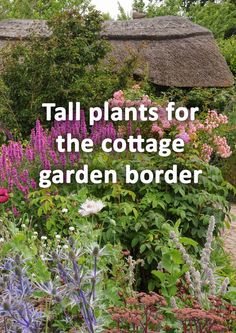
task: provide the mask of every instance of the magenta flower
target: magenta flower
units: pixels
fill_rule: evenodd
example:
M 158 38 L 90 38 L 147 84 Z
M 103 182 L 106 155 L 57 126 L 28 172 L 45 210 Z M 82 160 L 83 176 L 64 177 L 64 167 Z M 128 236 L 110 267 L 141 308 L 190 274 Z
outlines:
M 4 203 L 8 201 L 9 199 L 9 197 L 8 190 L 4 188 L 1 188 L 0 191 L 0 203 Z
M 185 143 L 189 143 L 191 140 L 189 136 L 186 132 L 184 132 L 182 133 L 178 135 L 177 134 L 177 138 L 178 138 L 182 139 Z

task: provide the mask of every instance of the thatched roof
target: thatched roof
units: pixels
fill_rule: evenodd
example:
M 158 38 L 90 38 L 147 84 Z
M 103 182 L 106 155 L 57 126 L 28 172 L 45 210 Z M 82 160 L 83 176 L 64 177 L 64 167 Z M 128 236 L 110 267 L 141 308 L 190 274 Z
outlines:
M 102 34 L 105 38 L 109 40 L 112 46 L 112 55 L 122 64 L 125 58 L 134 54 L 138 56 L 138 65 L 136 73 L 141 76 L 148 75 L 150 81 L 158 85 L 164 86 L 187 87 L 225 87 L 233 85 L 234 81 L 233 76 L 220 52 L 211 32 L 204 28 L 191 22 L 185 18 L 173 16 L 165 16 L 149 19 L 145 19 L 125 21 L 109 21 L 105 22 Z M 32 32 L 37 33 L 44 37 L 51 35 L 45 21 L 33 20 L 5 20 L 0 22 L 0 46 L 8 40 L 23 40 L 29 38 Z

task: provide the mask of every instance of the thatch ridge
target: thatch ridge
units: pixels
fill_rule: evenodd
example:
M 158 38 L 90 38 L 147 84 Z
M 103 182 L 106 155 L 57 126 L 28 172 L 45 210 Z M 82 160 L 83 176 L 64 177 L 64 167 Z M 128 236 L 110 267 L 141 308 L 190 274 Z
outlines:
M 164 86 L 183 87 L 227 87 L 233 85 L 234 79 L 232 74 L 229 69 L 225 60 L 221 54 L 212 34 L 209 30 L 191 22 L 186 18 L 174 16 L 163 16 L 154 18 L 125 21 L 106 21 L 103 27 L 102 36 L 106 39 L 110 41 L 112 48 L 111 54 L 117 59 L 118 64 L 122 64 L 125 58 L 135 54 L 138 56 L 138 66 L 135 73 L 141 76 L 148 75 L 150 81 L 158 85 Z M 50 31 L 45 20 L 4 20 L 0 22 L 0 47 L 5 45 L 6 41 L 28 40 L 33 33 L 43 38 L 50 37 Z

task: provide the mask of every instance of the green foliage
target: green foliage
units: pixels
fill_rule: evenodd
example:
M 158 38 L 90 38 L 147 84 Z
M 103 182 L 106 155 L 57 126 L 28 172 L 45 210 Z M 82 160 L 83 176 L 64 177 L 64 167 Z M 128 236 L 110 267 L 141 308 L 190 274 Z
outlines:
M 118 10 L 119 8 L 118 20 L 127 20 L 131 19 L 130 14 L 125 12 L 125 10 L 122 6 L 118 0 Z
M 48 23 L 53 33 L 48 39 L 44 39 L 33 37 L 30 42 L 10 47 L 3 51 L 4 59 L 2 78 L 9 92 L 9 97 L 11 101 L 11 109 L 14 114 L 14 118 L 7 117 L 8 109 L 1 117 L 11 129 L 16 127 L 12 123 L 11 118 L 15 120 L 24 135 L 29 134 L 34 125 L 36 119 L 40 118 L 45 123 L 45 116 L 42 110 L 42 103 L 49 102 L 54 102 L 58 105 L 68 107 L 68 101 L 80 101 L 83 107 L 99 105 L 112 95 L 113 91 L 126 84 L 127 75 L 132 71 L 132 61 L 128 61 L 120 70 L 120 74 L 114 75 L 113 66 L 114 63 L 108 61 L 107 65 L 100 64 L 100 60 L 103 59 L 109 49 L 107 44 L 100 36 L 102 18 L 97 11 L 92 10 L 82 15 L 75 11 L 71 12 L 64 12 Z
M 170 224 L 175 223 L 178 219 L 181 223 L 181 230 L 185 236 L 193 238 L 201 243 L 207 227 L 209 216 L 214 213 L 219 223 L 218 230 L 221 228 L 225 212 L 227 215 L 227 201 L 226 199 L 230 186 L 225 183 L 221 174 L 220 170 L 213 166 L 206 165 L 190 157 L 188 161 L 176 157 L 165 162 L 161 162 L 162 168 L 169 168 L 175 162 L 181 166 L 191 169 L 198 167 L 202 168 L 204 173 L 198 186 L 175 184 L 176 185 L 158 184 L 147 185 L 139 184 L 135 185 L 130 188 L 124 187 L 119 184 L 113 186 L 113 189 L 107 189 L 108 193 L 104 197 L 105 201 L 114 202 L 109 204 L 109 210 L 112 209 L 112 218 L 115 219 L 119 216 L 115 225 L 110 225 L 108 219 L 107 230 L 104 235 L 107 240 L 111 238 L 117 237 L 128 246 L 130 243 L 136 253 L 141 253 L 146 259 L 146 263 L 150 263 L 158 260 L 158 254 L 163 245 L 162 243 L 168 236 L 169 225 L 164 221 L 170 221 Z M 160 163 L 156 157 L 152 159 L 150 157 L 146 159 L 143 156 L 131 161 L 117 161 L 122 169 L 123 163 L 129 162 L 131 166 L 139 170 L 147 168 L 156 169 Z M 215 209 L 215 202 L 218 202 L 222 210 Z M 116 203 L 119 202 L 119 207 Z
M 233 185 L 236 186 L 236 167 L 235 169 L 236 161 L 236 144 L 235 146 L 236 138 L 236 111 L 235 96 L 233 101 L 232 102 L 233 110 L 230 110 L 226 113 L 229 119 L 229 123 L 230 125 L 229 129 L 225 135 L 232 149 L 232 155 L 227 159 L 219 161 L 220 160 L 215 160 L 214 163 L 220 168 L 221 168 L 224 178 L 228 181 Z M 229 200 L 235 201 L 235 196 L 231 196 Z
M 183 261 L 181 255 L 178 250 L 174 249 L 169 243 L 169 246 L 163 246 L 162 251 L 161 260 L 161 264 L 162 270 L 153 270 L 152 273 L 154 279 L 151 279 L 148 286 L 150 290 L 154 289 L 157 285 L 161 287 L 161 294 L 169 300 L 172 297 L 176 295 L 178 288 L 178 282 L 188 270 Z
M 227 1 L 222 2 L 218 3 L 207 2 L 205 6 L 202 6 L 198 4 L 191 6 L 190 10 L 188 13 L 189 18 L 193 21 L 211 30 L 214 34 L 216 38 L 223 38 L 226 31 L 235 26 L 236 16 L 236 8 L 235 4 Z
M 99 216 L 95 216 L 91 222 L 94 228 L 102 232 L 101 240 L 104 245 L 108 242 L 115 244 L 120 242 L 124 248 L 129 249 L 135 258 L 144 259 L 145 265 L 136 284 L 144 283 L 143 288 L 147 287 L 146 283 L 150 278 L 150 272 L 155 268 L 159 261 L 164 255 L 163 250 L 168 241 L 170 228 L 178 221 L 183 237 L 191 238 L 198 242 L 201 247 L 207 229 L 210 215 L 215 215 L 217 222 L 217 232 L 222 229 L 224 218 L 229 215 L 227 196 L 234 189 L 225 182 L 219 169 L 199 161 L 195 157 L 188 154 L 188 159 L 174 156 L 165 160 L 143 155 L 125 156 L 115 159 L 115 155 L 112 159 L 103 153 L 99 153 L 91 160 L 91 170 L 96 168 L 102 171 L 106 169 L 113 169 L 117 171 L 120 182 L 116 184 L 104 184 L 98 185 L 92 184 L 76 189 L 74 184 L 69 187 L 63 186 L 59 193 L 56 191 L 42 190 L 31 195 L 30 210 L 34 217 L 34 221 L 40 234 L 47 234 L 52 236 L 56 233 L 67 235 L 70 226 L 86 228 L 87 220 L 77 214 L 79 207 L 87 197 L 92 197 L 102 199 L 106 206 Z M 124 167 L 127 163 L 139 171 L 146 169 L 168 169 L 174 164 L 178 164 L 179 169 L 203 169 L 203 174 L 198 185 L 185 185 L 177 184 L 169 185 L 165 183 L 146 185 L 139 183 L 131 186 L 124 183 Z M 62 208 L 67 208 L 70 214 L 63 214 Z M 23 210 L 28 210 L 28 202 Z
M 14 0 L 10 1 L 6 0 L 2 0 L 0 4 L 0 19 L 7 19 L 11 18 L 18 19 L 49 19 L 57 13 L 62 12 L 68 9 L 73 8 L 80 11 L 84 11 L 90 4 L 91 0 L 42 0 Z
M 134 9 L 140 12 L 144 12 L 145 10 L 145 6 L 146 6 L 144 1 L 142 0 L 134 0 L 133 3 L 133 9 Z
M 199 107 L 200 111 L 205 114 L 210 110 L 216 110 L 221 113 L 227 113 L 229 116 L 235 109 L 235 97 L 236 95 L 235 86 L 227 88 L 191 88 L 187 89 L 175 88 L 169 88 L 164 91 L 156 89 L 151 92 L 160 98 L 162 98 L 164 103 L 169 100 L 174 101 L 180 106 L 192 107 L 193 106 Z
M 18 130 L 18 124 L 11 106 L 11 103 L 9 95 L 9 91 L 5 84 L 4 84 L 3 80 L 0 79 L 0 98 L 1 102 L 0 107 L 0 143 L 4 142 L 8 139 L 12 137 L 10 136 L 9 138 L 9 134 L 5 125 L 10 123 L 8 122 L 10 121 L 12 125 L 12 132 L 15 134 Z
M 222 39 L 218 40 L 218 42 L 220 49 L 228 64 L 233 74 L 236 75 L 236 36 L 232 36 L 231 38 L 226 39 Z
M 92 266 L 92 262 L 91 251 L 99 240 L 98 234 L 89 224 L 85 230 L 80 226 L 66 238 L 62 234 L 59 240 L 55 234 L 52 238 L 42 239 L 36 232 L 28 218 L 23 218 L 16 224 L 9 215 L 8 218 L 3 217 L 1 234 L 4 233 L 5 239 L 4 244 L 0 243 L 0 260 L 7 257 L 12 257 L 19 254 L 24 261 L 28 276 L 33 283 L 55 283 L 56 274 L 52 272 L 52 268 L 55 263 L 51 258 L 52 253 L 69 253 L 71 244 L 72 237 L 77 253 L 81 254 L 77 262 L 83 265 L 83 271 L 86 272 L 85 279 L 86 286 L 90 284 L 91 279 L 88 273 Z M 125 293 L 127 288 L 128 265 L 126 263 L 119 244 L 112 246 L 106 243 L 106 247 L 101 250 L 98 258 L 97 267 L 99 274 L 99 280 L 96 284 L 96 291 L 97 297 L 95 313 L 98 318 L 102 318 L 102 324 L 110 325 L 110 319 L 107 312 L 107 309 L 120 303 L 117 296 L 119 292 Z M 73 304 L 68 305 L 64 302 L 60 305 L 61 302 L 53 302 L 53 305 L 47 309 L 46 314 L 49 318 L 45 321 L 49 328 L 48 332 L 58 332 L 58 329 L 68 331 L 75 327 L 79 327 L 79 322 L 76 310 L 72 311 Z M 51 302 L 50 295 L 45 294 L 42 290 L 34 291 L 35 301 L 43 303 Z M 65 311 L 71 315 L 71 320 L 67 323 L 64 321 Z M 101 305 L 97 305 L 101 300 Z
M 146 9 L 147 15 L 148 17 L 152 17 L 170 15 L 181 15 L 182 11 L 182 0 L 167 0 L 163 3 L 158 1 L 156 2 L 154 1 L 153 3 L 151 0 Z

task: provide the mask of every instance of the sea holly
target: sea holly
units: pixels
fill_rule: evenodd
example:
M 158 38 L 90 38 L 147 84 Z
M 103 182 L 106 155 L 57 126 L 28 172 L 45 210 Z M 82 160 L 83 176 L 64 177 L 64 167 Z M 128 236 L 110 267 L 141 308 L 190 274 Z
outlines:
M 73 316 L 74 309 L 79 310 L 80 317 L 79 324 L 81 328 L 90 333 L 94 333 L 99 324 L 95 315 L 98 289 L 97 286 L 99 280 L 100 270 L 98 260 L 103 254 L 104 249 L 100 249 L 98 245 L 94 244 L 88 249 L 78 247 L 77 242 L 70 237 L 68 246 L 56 249 L 52 254 L 46 253 L 41 256 L 41 266 L 39 261 L 34 265 L 35 269 L 32 274 L 32 263 L 28 260 L 22 258 L 18 254 L 12 258 L 8 258 L 2 261 L 1 270 L 1 290 L 2 304 L 0 308 L 0 316 L 4 319 L 5 325 L 5 332 L 16 331 L 20 331 L 26 333 L 41 333 L 44 326 L 47 333 L 53 319 L 52 306 L 58 307 L 62 314 L 65 310 Z M 40 267 L 45 271 L 35 274 Z M 36 304 L 41 304 L 41 311 Z M 85 262 L 87 257 L 88 263 Z
M 40 333 L 45 315 L 35 307 L 32 301 L 32 295 L 35 289 L 34 288 L 26 273 L 25 263 L 18 254 L 13 258 L 9 258 L 4 261 L 1 267 L 1 282 L 2 288 L 1 292 L 2 296 L 2 304 L 0 310 L 1 315 L 4 319 L 5 324 L 4 329 L 6 333 L 11 330 L 16 331 L 19 329 L 25 333 Z

